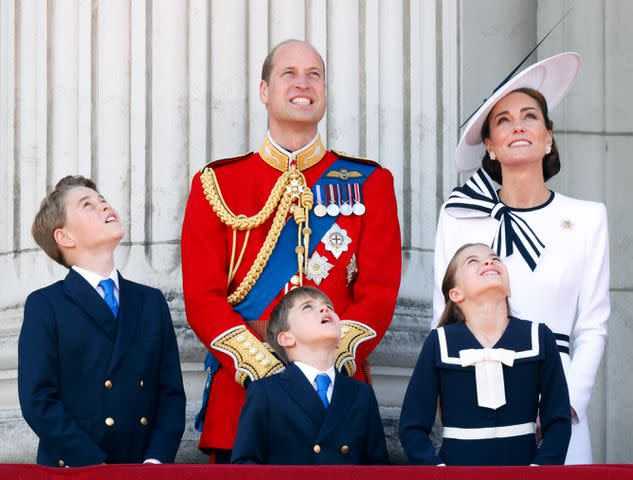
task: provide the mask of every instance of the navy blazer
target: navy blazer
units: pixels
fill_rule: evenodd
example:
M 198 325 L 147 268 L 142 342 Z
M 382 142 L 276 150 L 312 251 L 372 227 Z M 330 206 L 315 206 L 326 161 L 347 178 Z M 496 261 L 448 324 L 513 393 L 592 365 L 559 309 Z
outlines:
M 356 465 L 389 464 L 383 427 L 374 393 L 371 387 L 357 380 L 343 376 L 337 371 L 330 405 L 326 410 L 314 388 L 300 369 L 295 364 L 289 364 L 283 372 L 254 382 L 248 387 L 245 403 L 240 417 L 237 435 L 232 452 L 232 463 L 315 465 L 340 464 Z
M 23 416 L 39 438 L 37 464 L 49 466 L 78 466 L 103 463 L 138 463 L 150 458 L 173 463 L 185 426 L 185 399 L 176 338 L 165 298 L 159 290 L 125 280 L 119 275 L 120 306 L 117 320 L 97 291 L 80 275 L 71 269 L 65 279 L 30 294 L 26 301 L 23 324 L 18 345 L 18 390 Z

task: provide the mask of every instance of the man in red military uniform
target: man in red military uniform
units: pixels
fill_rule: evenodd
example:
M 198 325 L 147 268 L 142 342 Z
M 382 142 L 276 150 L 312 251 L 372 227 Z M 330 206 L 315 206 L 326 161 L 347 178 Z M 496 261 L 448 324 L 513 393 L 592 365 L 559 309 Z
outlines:
M 228 461 L 248 383 L 281 370 L 283 365 L 262 342 L 269 313 L 283 295 L 295 285 L 315 285 L 330 297 L 342 321 L 343 336 L 337 353 L 336 368 L 365 382 L 371 381 L 366 358 L 383 336 L 393 316 L 401 274 L 401 244 L 392 174 L 372 161 L 348 157 L 325 149 L 316 128 L 326 109 L 325 66 L 318 52 L 307 43 L 293 40 L 281 43 L 269 55 L 263 65 L 260 97 L 268 112 L 269 129 L 259 152 L 209 163 L 193 179 L 182 231 L 182 263 L 184 296 L 188 323 L 211 353 L 205 362 L 210 369 L 200 448 L 211 452 L 211 461 Z

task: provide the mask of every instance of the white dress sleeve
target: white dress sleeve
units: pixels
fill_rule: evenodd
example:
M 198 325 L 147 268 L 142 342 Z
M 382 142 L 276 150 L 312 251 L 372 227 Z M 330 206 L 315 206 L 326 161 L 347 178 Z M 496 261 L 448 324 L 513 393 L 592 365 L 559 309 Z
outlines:
M 434 284 L 433 307 L 433 316 L 431 328 L 436 328 L 445 305 L 444 298 L 441 289 L 443 278 L 447 267 L 455 252 L 461 245 L 460 241 L 461 237 L 458 223 L 458 219 L 446 213 L 444 206 L 440 211 L 436 232 L 436 236 L 434 256 Z
M 573 351 L 571 363 L 567 375 L 571 404 L 580 419 L 584 418 L 597 371 L 603 355 L 607 338 L 607 323 L 610 313 L 609 286 L 609 248 L 606 210 L 604 204 L 596 204 L 595 220 L 590 231 L 586 231 L 585 240 L 583 276 L 578 301 L 578 315 L 573 331 Z

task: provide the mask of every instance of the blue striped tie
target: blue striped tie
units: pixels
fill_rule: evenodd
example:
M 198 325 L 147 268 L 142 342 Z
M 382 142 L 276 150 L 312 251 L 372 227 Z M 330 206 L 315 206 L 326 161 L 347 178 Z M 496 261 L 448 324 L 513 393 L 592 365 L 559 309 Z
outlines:
M 326 374 L 321 373 L 317 375 L 315 379 L 317 386 L 317 392 L 325 408 L 327 409 L 329 405 L 329 401 L 327 397 L 327 393 L 329 385 L 330 385 L 331 381 L 330 377 Z
M 115 318 L 118 318 L 118 313 L 119 305 L 117 300 L 114 294 L 114 287 L 115 285 L 113 279 L 106 279 L 99 282 L 99 286 L 103 289 L 104 293 L 104 299 L 106 303 L 112 312 Z

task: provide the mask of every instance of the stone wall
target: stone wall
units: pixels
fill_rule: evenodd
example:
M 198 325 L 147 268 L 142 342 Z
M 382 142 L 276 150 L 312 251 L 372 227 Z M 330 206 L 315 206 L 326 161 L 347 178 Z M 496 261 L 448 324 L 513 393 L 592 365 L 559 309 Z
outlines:
M 64 276 L 64 271 L 38 252 L 30 235 L 30 225 L 41 198 L 61 176 L 71 173 L 93 176 L 106 196 L 126 219 L 124 240 L 116 255 L 117 265 L 127 277 L 161 288 L 167 294 L 177 332 L 188 399 L 188 424 L 178 461 L 205 461 L 197 451 L 192 419 L 199 406 L 203 349 L 186 324 L 183 310 L 179 250 L 180 228 L 191 177 L 205 162 L 257 148 L 266 130 L 266 114 L 258 99 L 259 67 L 269 48 L 285 38 L 303 38 L 314 44 L 325 58 L 328 74 L 328 113 L 319 128 L 329 147 L 379 160 L 394 173 L 403 241 L 403 281 L 394 323 L 372 357 L 376 388 L 394 460 L 403 461 L 396 437 L 399 409 L 410 373 L 429 325 L 435 222 L 439 207 L 459 178 L 453 173 L 452 159 L 460 123 L 571 5 L 575 10 L 538 51 L 535 60 L 566 49 L 580 52 L 584 63 L 576 87 L 554 115 L 557 139 L 565 162 L 552 187 L 570 195 L 606 202 L 610 216 L 613 315 L 610 324 L 611 338 L 602 372 L 594 392 L 590 413 L 597 462 L 633 462 L 633 378 L 620 367 L 632 361 L 630 320 L 633 315 L 633 221 L 630 213 L 633 139 L 633 54 L 632 5 L 626 0 L 476 0 L 303 0 L 222 1 L 102 0 L 79 2 L 72 0 L 4 0 L 0 2 L 0 358 L 0 462 L 33 462 L 36 440 L 21 418 L 16 392 L 17 344 L 25 295 Z

